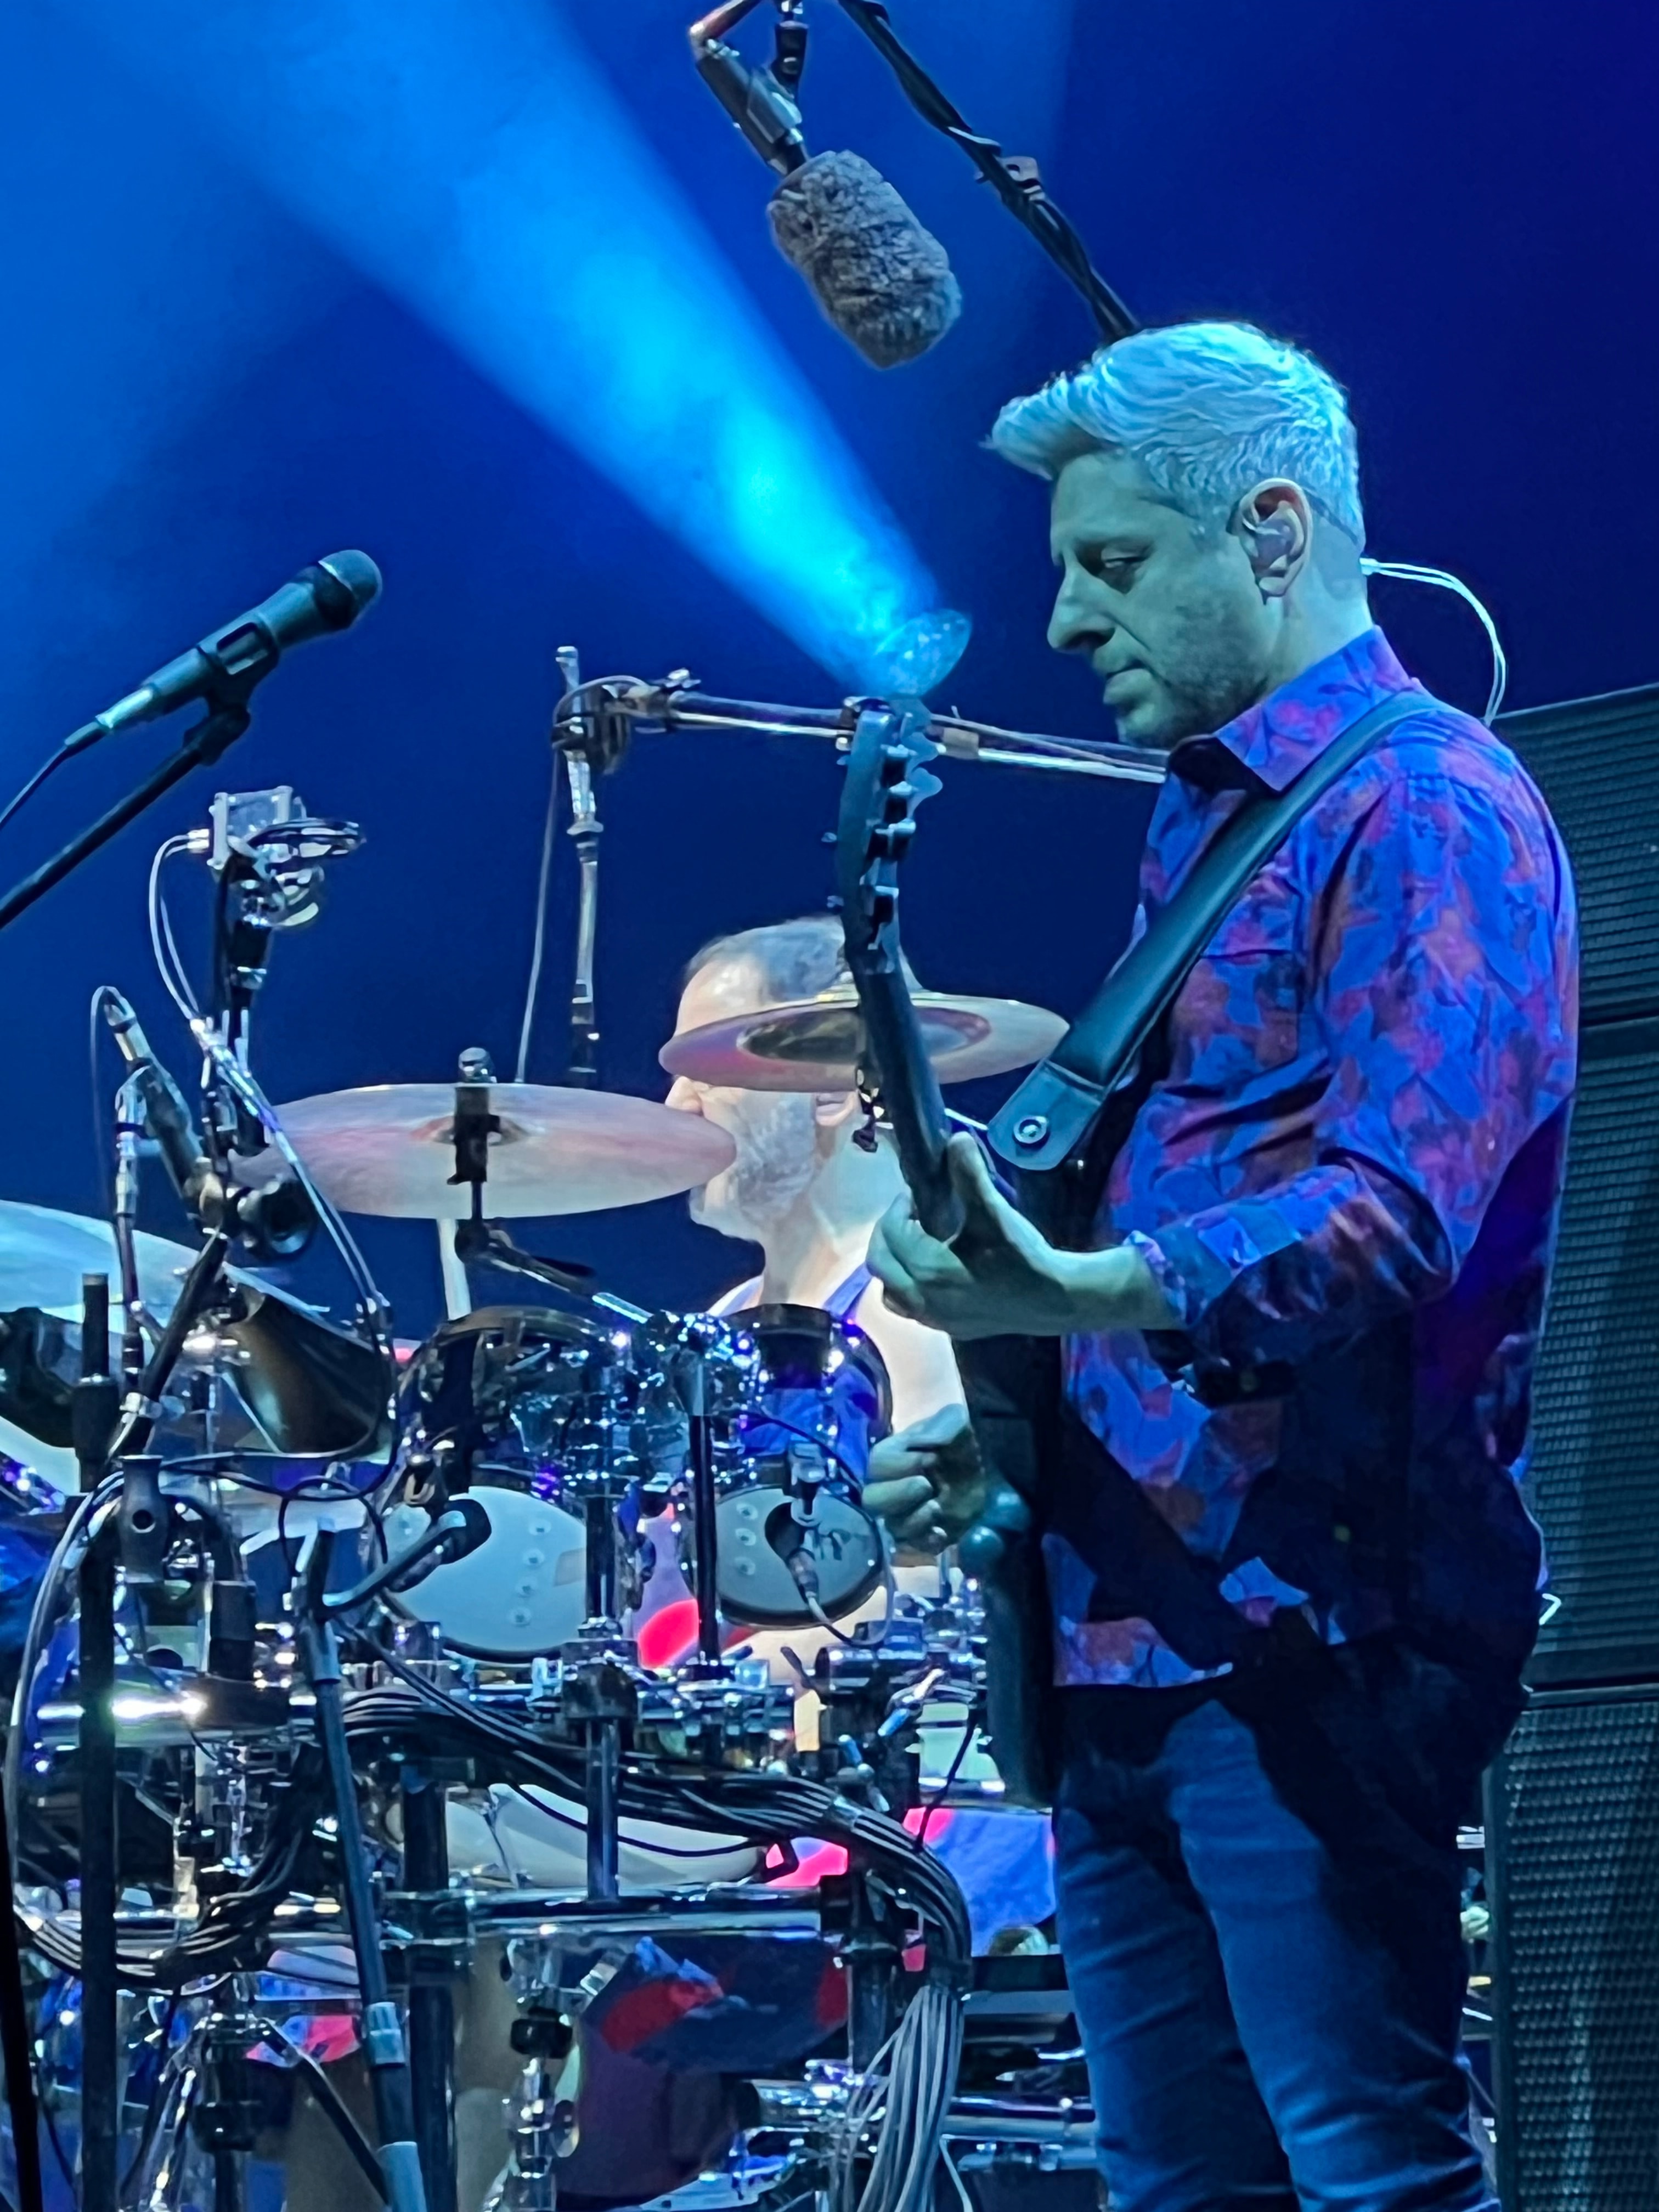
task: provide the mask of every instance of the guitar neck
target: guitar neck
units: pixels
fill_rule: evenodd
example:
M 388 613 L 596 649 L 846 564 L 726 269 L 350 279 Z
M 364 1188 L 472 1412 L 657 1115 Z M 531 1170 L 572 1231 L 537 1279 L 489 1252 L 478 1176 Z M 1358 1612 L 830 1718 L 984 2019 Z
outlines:
M 912 1195 L 919 1221 L 928 1234 L 947 1243 L 960 1231 L 963 1220 L 962 1205 L 951 1180 L 945 1152 L 951 1129 L 936 1075 L 926 1050 L 921 1027 L 902 973 L 896 967 L 890 972 L 855 978 L 883 1106 L 893 1135 L 901 1169 Z
M 866 1031 L 869 1074 L 875 1079 L 919 1219 L 929 1234 L 947 1243 L 960 1231 L 963 1213 L 947 1171 L 949 1121 L 905 978 L 898 924 L 898 871 L 913 832 L 915 807 L 939 787 L 927 765 L 939 750 L 927 734 L 925 711 L 868 702 L 860 708 L 848 753 L 836 843 L 848 967 L 858 994 Z

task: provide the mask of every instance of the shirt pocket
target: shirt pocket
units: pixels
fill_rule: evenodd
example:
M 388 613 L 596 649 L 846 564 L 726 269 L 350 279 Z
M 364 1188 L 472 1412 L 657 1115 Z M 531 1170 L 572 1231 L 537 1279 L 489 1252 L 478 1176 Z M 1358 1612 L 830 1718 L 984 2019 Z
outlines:
M 1237 904 L 1220 925 L 1176 999 L 1171 1016 L 1170 1083 L 1188 1092 L 1229 1095 L 1298 1057 L 1304 992 L 1304 964 L 1297 902 L 1267 878 Z

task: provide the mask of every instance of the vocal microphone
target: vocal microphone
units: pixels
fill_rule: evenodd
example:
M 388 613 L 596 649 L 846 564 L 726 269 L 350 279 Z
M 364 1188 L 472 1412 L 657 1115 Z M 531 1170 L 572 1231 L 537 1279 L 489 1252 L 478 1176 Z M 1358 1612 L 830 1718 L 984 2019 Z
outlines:
M 199 643 L 155 672 L 137 688 L 70 735 L 63 749 L 76 752 L 108 735 L 165 715 L 199 698 L 216 705 L 239 704 L 273 668 L 287 648 L 349 627 L 380 593 L 382 580 L 375 562 L 362 551 L 347 550 L 308 566 L 258 605 L 204 637 Z
M 155 1055 L 132 1007 L 118 992 L 106 988 L 100 1003 L 128 1071 L 128 1081 L 137 1096 L 146 1131 L 155 1142 L 170 1181 L 189 1210 L 210 1231 L 225 1225 L 261 1256 L 270 1259 L 291 1256 L 304 1248 L 318 1223 L 309 1195 L 295 1179 L 279 1176 L 256 1188 L 226 1184 L 212 1167 L 186 1101 L 173 1078 Z

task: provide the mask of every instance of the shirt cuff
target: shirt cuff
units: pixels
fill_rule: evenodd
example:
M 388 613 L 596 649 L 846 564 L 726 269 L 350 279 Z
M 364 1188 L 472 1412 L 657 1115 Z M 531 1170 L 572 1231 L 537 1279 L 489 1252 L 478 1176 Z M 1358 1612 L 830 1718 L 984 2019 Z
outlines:
M 1198 1329 L 1211 1306 L 1231 1284 L 1231 1270 L 1191 1231 L 1176 1224 L 1160 1228 L 1156 1237 L 1132 1231 L 1121 1241 L 1137 1253 L 1153 1276 L 1176 1317 L 1176 1328 L 1189 1334 Z

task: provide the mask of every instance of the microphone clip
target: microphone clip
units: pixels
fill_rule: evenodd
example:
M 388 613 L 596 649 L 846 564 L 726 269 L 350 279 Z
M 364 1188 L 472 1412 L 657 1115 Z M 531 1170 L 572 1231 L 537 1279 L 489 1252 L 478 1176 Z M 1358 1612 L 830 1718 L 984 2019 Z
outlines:
M 726 0 L 691 26 L 688 34 L 694 65 L 740 132 L 775 173 L 786 177 L 805 164 L 806 155 L 802 115 L 797 95 L 805 62 L 808 36 L 804 0 L 774 0 L 776 14 L 773 59 L 768 66 L 750 66 L 726 40 L 726 34 L 762 4 L 762 0 Z

